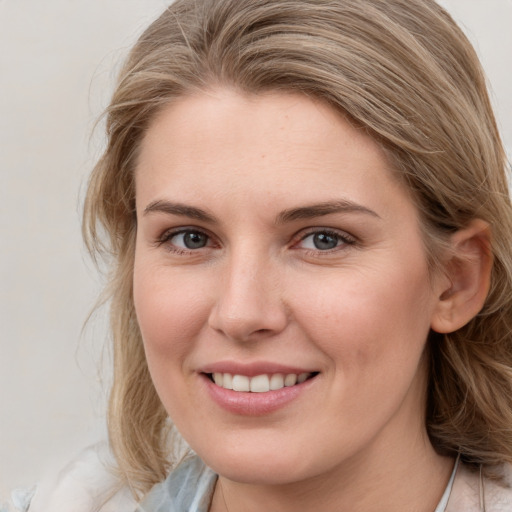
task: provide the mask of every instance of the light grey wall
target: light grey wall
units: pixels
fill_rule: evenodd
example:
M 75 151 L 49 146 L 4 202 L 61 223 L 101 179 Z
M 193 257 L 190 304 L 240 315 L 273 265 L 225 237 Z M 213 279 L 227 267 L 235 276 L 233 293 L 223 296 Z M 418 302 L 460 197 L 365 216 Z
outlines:
M 440 4 L 447 8 L 454 18 L 462 27 L 474 45 L 483 63 L 490 85 L 491 97 L 498 116 L 498 120 L 509 158 L 512 158 L 512 0 L 437 0 Z
M 83 250 L 80 234 L 79 198 L 83 193 L 89 170 L 98 154 L 101 140 L 90 137 L 94 123 L 108 99 L 114 74 L 112 70 L 141 31 L 168 3 L 164 0 L 2 0 L 0 4 L 0 386 L 0 498 L 8 488 L 33 482 L 89 443 L 103 435 L 103 396 L 95 366 L 106 333 L 101 321 L 81 335 L 82 325 L 99 291 L 101 282 Z
M 79 201 L 90 169 L 99 152 L 101 139 L 89 139 L 94 122 L 108 99 L 115 67 L 137 35 L 167 5 L 165 0 L 0 0 L 0 497 L 14 486 L 31 484 L 87 444 L 103 436 L 104 395 L 96 372 L 96 365 L 106 333 L 100 317 L 82 337 L 81 328 L 99 290 L 101 282 L 85 255 L 80 238 Z M 511 156 L 512 146 L 512 0 L 442 0 L 476 43 L 489 77 L 502 129 Z

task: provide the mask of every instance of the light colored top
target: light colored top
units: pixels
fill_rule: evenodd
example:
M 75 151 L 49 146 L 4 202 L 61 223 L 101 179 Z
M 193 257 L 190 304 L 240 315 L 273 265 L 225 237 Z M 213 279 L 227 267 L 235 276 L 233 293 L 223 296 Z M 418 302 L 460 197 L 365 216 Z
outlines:
M 127 488 L 119 488 L 117 479 L 109 469 L 114 465 L 107 446 L 103 444 L 87 449 L 55 478 L 50 481 L 42 482 L 35 491 L 14 492 L 11 504 L 0 505 L 0 512 L 86 512 L 208 512 L 209 506 L 218 476 L 196 456 L 187 457 L 162 483 L 155 485 L 142 502 L 138 505 Z M 456 464 L 442 498 L 434 512 L 512 512 L 512 467 L 506 465 L 500 469 L 504 480 L 500 482 L 481 477 L 480 473 L 472 471 L 463 464 Z
M 62 470 L 58 474 L 42 480 L 35 488 L 28 490 L 15 490 L 12 494 L 10 503 L 0 504 L 0 512 L 134 512 L 137 505 L 128 488 L 120 488 L 118 480 L 111 469 L 114 465 L 114 461 L 109 449 L 107 443 L 101 443 L 86 449 Z

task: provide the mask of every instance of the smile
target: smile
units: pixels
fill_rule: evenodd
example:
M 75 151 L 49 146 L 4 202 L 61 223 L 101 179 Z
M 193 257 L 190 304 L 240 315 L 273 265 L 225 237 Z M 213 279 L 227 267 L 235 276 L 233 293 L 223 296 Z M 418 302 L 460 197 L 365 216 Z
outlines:
M 314 383 L 319 381 L 320 371 L 306 371 L 300 368 L 286 367 L 282 365 L 265 362 L 256 363 L 245 365 L 227 362 L 221 362 L 204 368 L 198 373 L 202 377 L 199 382 L 205 385 L 204 389 L 209 397 L 220 407 L 232 414 L 247 416 L 264 416 L 278 411 L 296 401 L 302 396 L 310 396 L 311 390 L 317 388 Z
M 286 387 L 291 387 L 302 383 L 316 375 L 316 373 L 302 373 L 298 374 L 292 373 L 284 374 L 280 373 L 270 374 L 263 374 L 250 377 L 245 375 L 225 373 L 216 373 L 208 374 L 211 381 L 222 388 L 239 392 L 264 393 L 271 391 L 276 391 Z

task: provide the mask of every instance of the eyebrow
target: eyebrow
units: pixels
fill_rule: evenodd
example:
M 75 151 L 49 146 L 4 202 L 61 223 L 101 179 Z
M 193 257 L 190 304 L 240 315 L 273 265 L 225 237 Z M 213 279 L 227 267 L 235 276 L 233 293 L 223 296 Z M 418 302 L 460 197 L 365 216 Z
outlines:
M 204 222 L 215 223 L 217 219 L 214 216 L 199 208 L 179 203 L 175 203 L 163 200 L 158 200 L 149 204 L 144 210 L 144 215 L 157 212 L 167 214 L 187 217 Z
M 284 210 L 276 216 L 275 224 L 279 225 L 298 220 L 310 219 L 337 213 L 363 213 L 377 218 L 381 218 L 376 212 L 366 207 L 347 200 L 336 200 L 338 201 L 325 202 Z M 176 203 L 164 200 L 157 200 L 150 203 L 144 210 L 144 215 L 158 212 L 173 215 L 188 217 L 197 220 L 210 223 L 214 223 L 218 222 L 216 217 L 202 209 L 180 203 Z
M 338 200 L 336 201 L 326 202 L 295 208 L 285 210 L 278 215 L 276 220 L 276 224 L 280 224 L 297 220 L 309 219 L 339 213 L 363 213 L 377 218 L 381 218 L 376 212 L 366 207 L 348 200 Z

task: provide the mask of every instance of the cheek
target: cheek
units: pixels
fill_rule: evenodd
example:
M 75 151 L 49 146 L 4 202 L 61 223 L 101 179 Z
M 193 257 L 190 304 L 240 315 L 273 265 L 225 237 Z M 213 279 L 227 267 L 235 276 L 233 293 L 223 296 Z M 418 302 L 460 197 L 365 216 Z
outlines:
M 189 281 L 183 283 L 167 269 L 155 268 L 148 267 L 136 262 L 134 273 L 134 301 L 137 318 L 143 339 L 149 364 L 159 361 L 163 363 L 171 359 L 176 360 L 185 355 L 193 345 L 192 341 L 203 328 L 207 319 L 207 310 L 204 289 L 192 285 Z
M 189 376 L 190 357 L 207 319 L 207 311 L 205 307 L 205 293 L 201 293 L 201 289 L 179 279 L 167 269 L 137 264 L 137 259 L 134 270 L 134 302 L 138 322 L 142 336 L 147 363 L 154 386 L 168 414 L 173 418 L 187 418 L 189 404 L 191 399 L 186 383 Z
M 350 372 L 363 368 L 391 365 L 397 366 L 412 359 L 417 360 L 422 353 L 429 330 L 432 305 L 427 269 L 421 266 L 404 274 L 388 265 L 381 273 L 376 269 L 362 273 L 342 275 L 328 281 L 325 286 L 319 286 L 319 280 L 304 283 L 300 295 L 303 299 L 297 303 L 301 327 L 333 359 L 337 368 Z

